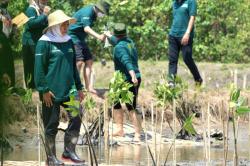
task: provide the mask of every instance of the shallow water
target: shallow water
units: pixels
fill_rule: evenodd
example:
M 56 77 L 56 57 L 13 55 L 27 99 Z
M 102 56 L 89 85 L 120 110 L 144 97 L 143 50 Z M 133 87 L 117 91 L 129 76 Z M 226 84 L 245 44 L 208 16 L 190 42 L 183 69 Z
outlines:
M 149 162 L 152 166 L 152 161 L 150 157 L 145 144 L 140 145 L 132 144 L 126 144 L 121 146 L 114 146 L 112 149 L 111 159 L 109 159 L 108 151 L 104 151 L 103 146 L 101 147 L 101 151 L 96 145 L 95 149 L 99 163 L 113 164 L 117 164 L 126 166 L 131 165 L 148 165 Z M 177 146 L 176 152 L 177 156 L 177 162 L 181 165 L 205 165 L 204 160 L 204 150 L 203 145 L 201 142 L 200 145 L 194 146 Z M 16 148 L 11 152 L 5 155 L 5 160 L 21 161 L 25 161 L 32 160 L 30 161 L 38 160 L 38 149 L 36 143 L 27 143 L 27 146 L 20 148 Z M 240 160 L 248 161 L 250 154 L 248 130 L 247 124 L 239 129 L 238 147 L 239 155 Z M 211 165 L 222 165 L 223 159 L 223 141 L 218 142 L 211 145 Z M 80 157 L 88 161 L 88 153 L 87 146 L 77 146 L 77 151 Z M 161 156 L 160 160 L 163 165 L 170 147 L 169 143 L 161 146 Z M 228 160 L 232 161 L 233 157 L 233 141 L 232 132 L 230 132 L 229 147 Z M 63 150 L 63 142 L 61 141 L 57 143 L 57 155 L 60 156 Z M 172 158 L 172 149 L 169 154 L 167 164 L 171 165 Z M 151 143 L 150 148 L 154 156 L 154 147 Z M 250 164 L 242 164 L 240 165 L 250 165 Z M 232 162 L 228 164 L 228 165 L 232 165 Z

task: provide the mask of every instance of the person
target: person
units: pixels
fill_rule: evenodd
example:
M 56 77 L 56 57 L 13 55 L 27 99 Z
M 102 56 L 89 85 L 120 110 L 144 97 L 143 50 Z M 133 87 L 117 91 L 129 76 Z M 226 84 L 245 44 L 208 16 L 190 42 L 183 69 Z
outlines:
M 47 25 L 48 24 L 47 17 L 50 11 L 50 9 L 47 5 L 48 0 L 29 0 L 30 5 L 29 6 L 25 12 L 26 16 L 30 19 L 29 20 L 25 25 L 25 27 L 22 39 L 22 52 L 23 56 L 24 74 L 24 78 L 26 87 L 29 88 L 33 89 L 35 88 L 34 79 L 34 65 L 35 53 L 35 49 L 37 42 L 42 35 L 42 31 Z
M 35 81 L 36 87 L 39 92 L 42 103 L 42 116 L 45 132 L 46 145 L 48 145 L 48 164 L 63 165 L 63 162 L 57 159 L 56 155 L 55 140 L 58 129 L 59 122 L 60 106 L 67 107 L 63 102 L 69 101 L 70 91 L 73 86 L 75 86 L 78 92 L 79 101 L 82 101 L 84 97 L 82 90 L 83 87 L 80 80 L 76 65 L 76 58 L 72 40 L 71 39 L 67 32 L 69 25 L 73 23 L 75 19 L 68 17 L 62 10 L 57 10 L 49 15 L 48 18 L 49 25 L 44 31 L 44 35 L 39 40 L 36 47 L 35 58 Z M 62 155 L 62 159 L 68 159 L 74 162 L 80 163 L 85 161 L 79 158 L 76 153 L 75 150 L 80 129 L 81 123 L 81 116 L 74 117 L 68 112 L 70 120 L 64 138 L 64 151 Z
M 88 34 L 92 36 L 101 41 L 105 41 L 105 35 L 103 34 L 99 34 L 96 32 L 91 28 L 98 17 L 100 17 L 100 18 L 109 13 L 110 4 L 106 1 L 100 0 L 102 1 L 100 1 L 94 5 L 89 5 L 78 10 L 73 16 L 77 21 L 76 24 L 71 25 L 68 32 L 71 37 L 73 41 L 77 56 L 77 67 L 80 74 L 81 70 L 84 63 L 83 73 L 85 82 L 85 88 L 90 92 L 95 94 L 97 93 L 90 81 L 92 71 L 93 59 L 93 55 L 92 55 L 88 46 L 86 42 L 86 38 Z
M 12 27 L 11 18 L 7 10 L 8 5 L 9 1 L 8 0 L 4 0 L 0 2 L 0 80 L 2 80 L 7 87 L 14 86 L 15 86 L 15 74 L 14 61 L 13 52 L 11 48 Z
M 171 28 L 169 35 L 169 76 L 171 77 L 176 76 L 177 72 L 177 66 L 179 54 L 180 51 L 182 51 L 183 59 L 185 63 L 191 72 L 195 81 L 196 85 L 201 85 L 202 83 L 202 79 L 199 72 L 197 67 L 192 57 L 192 50 L 194 34 L 194 27 L 195 19 L 197 12 L 197 4 L 196 0 L 174 0 L 172 8 L 173 8 L 173 20 Z M 173 84 L 173 81 L 169 83 Z
M 138 55 L 136 47 L 133 41 L 133 40 L 128 37 L 127 36 L 127 29 L 125 24 L 123 23 L 116 23 L 114 26 L 114 34 L 113 36 L 107 32 L 106 35 L 114 47 L 113 54 L 113 59 L 114 63 L 115 71 L 119 71 L 125 75 L 126 77 L 126 81 L 134 85 L 129 89 L 134 95 L 133 103 L 131 104 L 126 104 L 127 110 L 128 110 L 134 126 L 135 132 L 134 141 L 140 141 L 141 130 L 141 126 L 140 121 L 137 116 L 138 111 L 136 108 L 139 89 L 141 82 L 141 75 L 139 70 L 138 61 Z M 115 136 L 119 136 L 124 137 L 123 123 L 124 111 L 120 103 L 114 105 L 114 118 L 117 125 L 117 131 L 112 135 Z

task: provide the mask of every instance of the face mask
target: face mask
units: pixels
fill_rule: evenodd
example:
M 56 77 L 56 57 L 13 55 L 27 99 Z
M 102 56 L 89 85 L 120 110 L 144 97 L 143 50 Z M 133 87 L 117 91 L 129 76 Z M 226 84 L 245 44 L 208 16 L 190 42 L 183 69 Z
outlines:
M 97 17 L 101 18 L 105 16 L 106 15 L 100 12 L 98 12 L 97 15 Z

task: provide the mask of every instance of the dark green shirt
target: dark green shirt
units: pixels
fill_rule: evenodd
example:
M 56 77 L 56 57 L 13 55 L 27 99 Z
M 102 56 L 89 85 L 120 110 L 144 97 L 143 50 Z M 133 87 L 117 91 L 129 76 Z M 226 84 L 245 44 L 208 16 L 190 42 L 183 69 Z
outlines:
M 173 3 L 173 21 L 170 32 L 170 35 L 176 37 L 183 37 L 188 27 L 189 21 L 191 16 L 196 16 L 197 12 L 197 4 L 196 0 L 183 0 L 181 3 L 177 2 L 179 0 L 175 0 Z M 194 34 L 194 27 L 190 35 L 191 36 L 195 35 Z
M 94 11 L 94 7 L 93 5 L 89 5 L 77 11 L 73 16 L 76 20 L 76 23 L 70 26 L 68 32 L 72 39 L 73 43 L 77 44 L 78 43 L 85 42 L 85 39 L 87 35 L 84 31 L 84 28 L 87 26 L 92 27 L 94 22 L 96 19 L 96 15 Z
M 42 14 L 38 16 L 38 14 L 36 10 L 32 7 L 28 7 L 28 8 L 25 13 L 29 20 L 26 24 L 25 27 L 22 40 L 23 45 L 36 45 L 37 41 L 39 40 L 42 35 L 42 30 L 48 26 L 47 16 L 43 14 Z
M 140 78 L 141 76 L 139 69 L 138 62 L 138 55 L 137 50 L 134 43 L 130 38 L 126 37 L 123 38 L 118 40 L 117 43 L 114 48 L 113 53 L 113 57 L 115 68 L 116 71 L 120 71 L 121 73 L 125 74 L 127 80 L 131 80 L 131 77 L 129 73 L 130 70 L 134 70 L 135 73 L 137 78 Z
M 67 42 L 61 43 L 56 43 L 47 41 L 43 41 L 39 40 L 36 47 L 35 64 L 35 79 L 36 87 L 40 94 L 40 95 L 49 91 L 51 91 L 55 96 L 55 101 L 59 101 L 59 102 L 68 100 L 70 89 L 75 85 L 78 90 L 82 89 L 82 85 L 79 76 L 76 66 L 76 62 L 75 53 L 73 46 L 73 44 L 71 40 Z

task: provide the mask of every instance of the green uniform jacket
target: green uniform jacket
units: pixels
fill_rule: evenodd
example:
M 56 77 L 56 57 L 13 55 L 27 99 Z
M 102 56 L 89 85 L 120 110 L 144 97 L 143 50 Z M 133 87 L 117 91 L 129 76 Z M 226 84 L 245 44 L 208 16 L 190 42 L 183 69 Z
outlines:
M 115 68 L 116 71 L 120 71 L 121 73 L 125 74 L 127 80 L 130 81 L 131 79 L 131 77 L 129 73 L 130 70 L 134 70 L 135 73 L 137 78 L 140 78 L 141 76 L 139 69 L 138 62 L 138 55 L 137 50 L 134 43 L 130 38 L 126 37 L 123 38 L 118 40 L 117 43 L 114 48 L 113 53 L 113 57 Z
M 85 42 L 85 39 L 87 35 L 84 31 L 84 28 L 87 26 L 92 27 L 96 19 L 96 15 L 94 11 L 94 7 L 93 5 L 89 5 L 77 11 L 73 16 L 76 20 L 76 23 L 70 26 L 68 32 L 71 37 L 74 44 Z
M 170 35 L 176 37 L 183 37 L 188 27 L 189 21 L 191 16 L 196 16 L 197 14 L 197 4 L 196 0 L 183 0 L 183 2 L 179 3 L 175 0 L 173 3 L 173 21 L 170 32 Z M 190 35 L 192 38 L 194 35 L 194 28 L 193 28 Z
M 42 33 L 43 29 L 47 27 L 48 23 L 47 16 L 43 14 L 39 15 L 38 14 L 36 10 L 32 7 L 28 7 L 28 8 L 25 13 L 26 15 L 29 19 L 30 20 L 26 23 L 23 35 L 22 42 L 23 45 L 36 45 L 37 41 L 39 40 L 42 35 Z
M 35 64 L 35 81 L 36 87 L 40 94 L 40 96 L 46 92 L 51 91 L 55 96 L 55 101 L 60 102 L 68 100 L 69 96 L 70 89 L 75 85 L 77 90 L 81 90 L 83 86 L 82 86 L 76 66 L 76 62 L 75 53 L 72 41 L 70 39 L 68 42 L 60 43 L 56 43 L 47 41 L 43 41 L 39 40 L 36 47 Z

